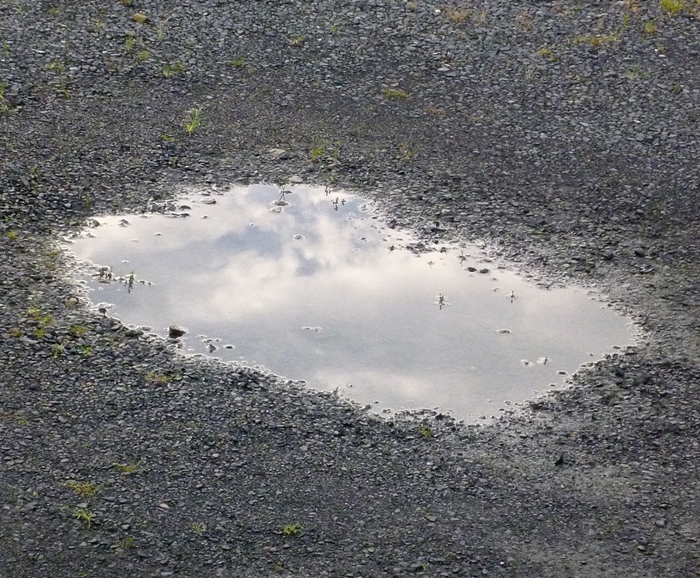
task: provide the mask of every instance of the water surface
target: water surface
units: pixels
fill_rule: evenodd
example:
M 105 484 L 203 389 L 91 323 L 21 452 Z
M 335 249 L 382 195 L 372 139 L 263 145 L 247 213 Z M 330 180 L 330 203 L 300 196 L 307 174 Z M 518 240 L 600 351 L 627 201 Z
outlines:
M 431 251 L 418 252 L 411 234 L 387 228 L 371 211 L 367 202 L 350 194 L 298 185 L 282 196 L 278 187 L 259 185 L 183 197 L 173 215 L 123 215 L 98 218 L 99 225 L 76 239 L 71 248 L 80 259 L 111 268 L 112 280 L 88 276 L 92 302 L 111 303 L 110 313 L 127 323 L 149 326 L 163 336 L 172 323 L 187 328 L 183 349 L 249 365 L 259 365 L 287 378 L 307 381 L 313 388 L 333 390 L 380 410 L 436 408 L 460 418 L 496 414 L 506 400 L 519 402 L 556 383 L 584 363 L 601 357 L 614 346 L 628 345 L 635 336 L 629 321 L 595 299 L 584 288 L 544 289 L 487 261 L 476 247 L 433 246 Z

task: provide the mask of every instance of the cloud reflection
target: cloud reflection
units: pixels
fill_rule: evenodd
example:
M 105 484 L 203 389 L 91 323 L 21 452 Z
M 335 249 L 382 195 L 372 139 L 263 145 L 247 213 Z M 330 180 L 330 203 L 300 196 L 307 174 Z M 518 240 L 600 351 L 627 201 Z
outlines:
M 380 406 L 398 409 L 440 406 L 460 417 L 494 411 L 504 399 L 523 400 L 552 381 L 560 381 L 557 370 L 571 371 L 615 344 L 626 345 L 632 338 L 625 319 L 594 301 L 582 290 L 541 290 L 512 272 L 498 270 L 489 274 L 470 273 L 462 266 L 457 249 L 418 256 L 402 248 L 411 235 L 387 229 L 363 208 L 365 201 L 346 194 L 332 193 L 344 201 L 337 209 L 320 188 L 296 187 L 281 210 L 273 202 L 280 197 L 276 187 L 258 186 L 234 189 L 211 198 L 193 194 L 182 200 L 190 218 L 126 216 L 129 226 L 119 226 L 120 216 L 103 218 L 92 239 L 79 239 L 72 247 L 79 258 L 114 267 L 116 275 L 134 272 L 138 279 L 148 279 L 154 286 L 139 286 L 129 295 L 118 284 L 96 285 L 95 301 L 113 301 L 116 314 L 124 321 L 163 329 L 174 322 L 189 328 L 188 346 L 199 353 L 207 350 L 193 335 L 216 336 L 236 346 L 234 351 L 217 350 L 222 358 L 263 364 L 272 371 L 325 389 L 340 387 L 342 392 L 366 404 L 379 399 Z M 439 294 L 450 304 L 440 308 L 435 302 Z M 531 360 L 535 370 L 523 366 L 522 359 Z M 552 360 L 546 365 L 535 365 L 537 358 Z M 308 331 L 304 327 L 320 327 L 321 331 Z M 215 205 L 201 203 L 213 198 Z M 483 267 L 470 257 L 468 262 Z M 507 327 L 509 334 L 497 333 Z

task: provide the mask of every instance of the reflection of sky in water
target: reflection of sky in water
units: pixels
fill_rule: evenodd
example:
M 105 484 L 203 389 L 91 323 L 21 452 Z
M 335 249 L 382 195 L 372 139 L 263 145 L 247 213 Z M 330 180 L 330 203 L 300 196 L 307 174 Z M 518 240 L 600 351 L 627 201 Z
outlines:
M 600 356 L 614 344 L 625 345 L 633 339 L 626 320 L 594 300 L 583 289 L 544 290 L 507 271 L 497 269 L 488 274 L 468 273 L 466 266 L 485 267 L 474 247 L 463 250 L 468 257 L 462 265 L 459 249 L 416 255 L 400 247 L 411 239 L 408 233 L 387 229 L 353 196 L 334 192 L 328 197 L 320 188 L 296 187 L 288 197 L 289 207 L 274 206 L 279 194 L 277 188 L 258 185 L 208 197 L 195 194 L 181 201 L 190 218 L 126 216 L 129 226 L 117 225 L 123 217 L 102 218 L 93 238 L 76 240 L 73 248 L 79 258 L 114 267 L 115 275 L 129 275 L 153 282 L 152 286 L 137 284 L 130 295 L 122 284 L 92 284 L 94 301 L 115 303 L 112 313 L 128 323 L 150 325 L 163 334 L 171 323 L 188 328 L 187 350 L 206 353 L 206 345 L 196 335 L 220 338 L 215 356 L 260 365 L 288 378 L 305 379 L 316 388 L 335 389 L 364 403 L 380 402 L 377 407 L 408 409 L 438 406 L 460 417 L 495 413 L 504 400 L 520 401 L 552 382 L 562 382 L 558 370 L 574 371 L 580 364 Z M 449 305 L 440 309 L 436 302 L 441 293 Z M 201 204 L 206 199 L 216 199 L 216 205 Z M 234 350 L 223 349 L 224 344 L 236 345 Z

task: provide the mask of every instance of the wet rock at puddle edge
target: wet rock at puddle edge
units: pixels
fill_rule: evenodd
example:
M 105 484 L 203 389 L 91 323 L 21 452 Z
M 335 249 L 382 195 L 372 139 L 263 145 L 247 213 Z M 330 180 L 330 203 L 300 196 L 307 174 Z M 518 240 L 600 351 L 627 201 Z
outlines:
M 179 326 L 175 325 L 171 325 L 169 328 L 168 336 L 173 339 L 181 337 L 186 334 L 186 330 Z

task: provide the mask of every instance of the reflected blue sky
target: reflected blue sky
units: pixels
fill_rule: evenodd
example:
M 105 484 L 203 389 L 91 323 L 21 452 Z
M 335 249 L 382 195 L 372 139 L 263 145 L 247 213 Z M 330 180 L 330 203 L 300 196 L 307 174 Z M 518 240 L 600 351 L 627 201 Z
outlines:
M 461 418 L 496 413 L 505 400 L 520 401 L 562 379 L 558 371 L 573 372 L 580 364 L 596 359 L 615 345 L 627 345 L 635 338 L 629 322 L 579 288 L 542 290 L 512 272 L 495 268 L 474 247 L 452 248 L 417 255 L 403 247 L 413 240 L 408 232 L 388 229 L 368 210 L 366 201 L 347 194 L 305 186 L 293 187 L 286 207 L 274 205 L 280 194 L 276 186 L 235 187 L 222 193 L 192 193 L 180 201 L 191 216 L 185 218 L 160 215 L 99 217 L 100 226 L 90 231 L 95 238 L 77 238 L 71 248 L 79 258 L 113 268 L 116 275 L 133 274 L 153 285 L 137 284 L 130 294 L 122 284 L 90 283 L 92 301 L 114 303 L 111 313 L 128 323 L 148 325 L 164 335 L 169 324 L 187 327 L 186 350 L 195 354 L 208 352 L 200 335 L 218 339 L 215 354 L 223 359 L 261 365 L 284 377 L 307 380 L 316 389 L 338 389 L 342 394 L 380 409 L 439 408 Z M 469 273 L 467 266 L 493 269 L 489 274 Z M 438 294 L 449 304 L 440 309 Z M 123 217 L 130 223 L 120 227 Z

